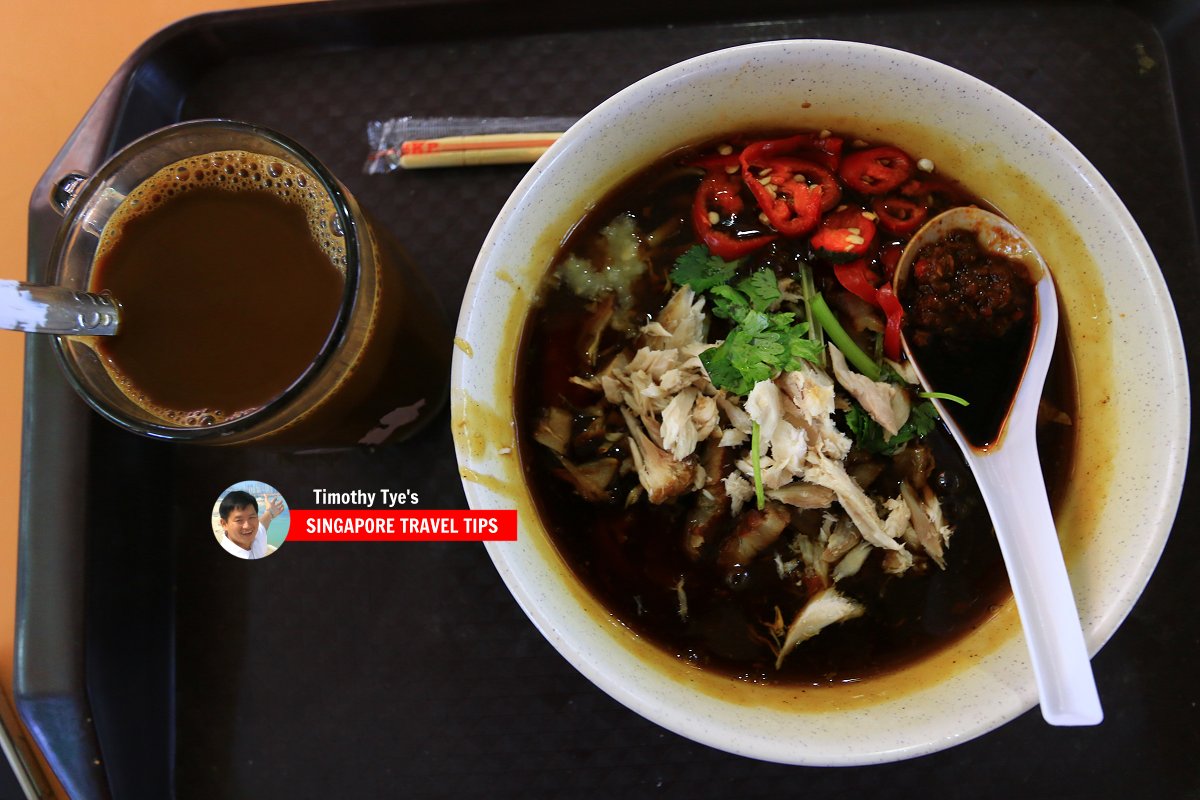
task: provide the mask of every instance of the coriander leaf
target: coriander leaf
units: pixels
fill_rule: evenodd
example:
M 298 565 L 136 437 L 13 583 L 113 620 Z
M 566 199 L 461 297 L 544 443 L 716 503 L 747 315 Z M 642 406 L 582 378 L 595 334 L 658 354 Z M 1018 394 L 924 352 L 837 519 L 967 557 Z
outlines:
M 765 311 L 781 297 L 775 274 L 772 270 L 763 269 L 754 273 L 737 283 L 736 288 L 746 295 L 751 306 L 757 311 Z
M 803 361 L 822 363 L 823 344 L 808 337 L 809 326 L 807 322 L 796 323 L 794 312 L 769 313 L 768 309 L 778 301 L 780 295 L 774 271 L 763 269 L 741 280 L 734 286 L 727 284 L 739 262 L 725 262 L 707 255 L 705 249 L 695 247 L 682 255 L 672 273 L 672 280 L 685 282 L 696 290 L 705 285 L 711 311 L 717 317 L 729 320 L 732 326 L 724 341 L 702 353 L 700 359 L 714 385 L 737 395 L 747 395 L 759 381 L 772 379 L 782 371 L 799 369 Z
M 758 334 L 768 330 L 771 326 L 771 320 L 764 314 L 758 311 L 748 309 L 738 321 L 740 328 L 750 334 Z
M 730 348 L 728 339 L 718 347 L 706 350 L 700 354 L 700 359 L 712 382 L 716 387 L 726 389 L 734 394 L 743 395 L 749 392 L 753 385 L 746 386 L 746 380 L 738 369 L 734 367 L 730 359 Z
M 679 256 L 670 274 L 671 280 L 677 284 L 687 284 L 697 293 L 725 284 L 736 274 L 740 261 L 728 262 L 712 254 L 702 245 L 695 245 Z
M 845 420 L 854 443 L 861 449 L 871 453 L 880 454 L 888 454 L 883 430 L 858 403 L 851 402 L 850 407 L 845 414 Z
M 811 363 L 820 365 L 822 361 L 823 347 L 820 343 L 814 341 L 807 336 L 807 323 L 801 323 L 786 329 L 783 338 L 787 359 L 781 368 L 785 371 L 793 371 L 801 368 L 801 361 L 807 361 Z
M 895 454 L 901 446 L 914 439 L 918 439 L 927 435 L 937 423 L 938 414 L 932 403 L 927 400 L 913 406 L 908 419 L 895 436 L 887 438 L 883 430 L 858 403 L 852 402 L 845 415 L 846 423 L 856 444 L 863 449 L 873 453 L 890 456 Z
M 823 346 L 807 338 L 807 323 L 792 324 L 794 315 L 789 313 L 768 315 L 754 310 L 746 310 L 740 318 L 735 318 L 735 324 L 722 344 L 701 354 L 701 359 L 714 385 L 738 395 L 746 395 L 758 381 L 772 379 L 781 372 L 799 369 L 802 361 L 820 363 Z
M 914 406 L 906 423 L 901 428 L 897 435 L 902 435 L 909 431 L 910 438 L 921 438 L 929 434 L 937 424 L 939 417 L 936 407 L 930 401 L 925 401 Z
M 908 386 L 910 385 L 895 369 L 885 362 L 880 366 L 880 376 L 878 380 L 900 386 Z M 881 336 L 879 341 L 882 341 Z
M 781 312 L 768 315 L 772 325 L 776 327 L 785 328 L 793 325 L 795 317 L 795 312 Z M 807 322 L 802 322 L 797 324 L 806 331 L 807 329 Z
M 769 379 L 774 376 L 770 365 L 765 362 L 763 342 L 757 340 L 750 334 L 740 330 L 732 332 L 723 345 L 729 348 L 729 358 L 731 363 L 739 372 L 743 379 L 738 394 L 746 394 L 760 381 Z
M 714 315 L 723 319 L 736 320 L 741 318 L 746 312 L 750 310 L 750 306 L 746 296 L 734 288 L 727 285 L 719 285 L 707 290 L 712 299 L 712 310 Z

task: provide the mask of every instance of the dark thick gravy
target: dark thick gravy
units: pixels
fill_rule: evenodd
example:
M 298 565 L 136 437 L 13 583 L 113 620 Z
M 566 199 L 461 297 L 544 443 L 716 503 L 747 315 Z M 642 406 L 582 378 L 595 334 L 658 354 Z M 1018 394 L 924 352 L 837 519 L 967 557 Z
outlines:
M 681 547 L 684 523 L 695 496 L 657 507 L 642 500 L 626 509 L 623 499 L 639 482 L 635 471 L 618 478 L 610 504 L 582 500 L 560 477 L 561 466 L 553 454 L 531 438 L 542 410 L 563 405 L 575 411 L 573 431 L 587 428 L 595 395 L 568 380 L 590 370 L 578 351 L 588 317 L 585 303 L 568 288 L 548 283 L 543 287 L 542 301 L 526 322 L 517 377 L 516 406 L 522 464 L 545 527 L 558 550 L 584 584 L 622 624 L 681 660 L 750 682 L 821 685 L 860 680 L 916 661 L 981 625 L 1010 594 L 1006 573 L 987 512 L 971 475 L 947 431 L 939 425 L 926 440 L 937 462 L 930 481 L 941 497 L 947 521 L 955 527 L 943 570 L 934 567 L 898 578 L 883 574 L 878 556 L 869 558 L 860 573 L 838 584 L 841 591 L 868 606 L 865 615 L 829 628 L 793 651 L 778 670 L 766 639 L 766 628 L 778 614 L 787 622 L 805 603 L 805 589 L 794 586 L 782 598 L 775 557 L 792 558 L 783 541 L 731 575 L 709 561 L 694 562 Z M 682 167 L 688 154 L 677 154 L 650 168 L 602 200 L 573 232 L 562 253 L 576 252 L 619 212 L 633 213 L 641 236 L 654 232 L 650 272 L 636 290 L 636 320 L 650 320 L 670 296 L 667 276 L 677 255 L 696 241 L 685 220 L 700 176 Z M 1062 490 L 1072 461 L 1073 431 L 1069 425 L 1047 425 L 1038 436 L 1053 504 Z M 1073 418 L 1076 406 L 1070 359 L 1064 343 L 1053 366 L 1045 394 L 1051 404 Z M 753 266 L 767 265 L 782 275 L 793 273 L 797 261 L 812 257 L 803 247 L 780 241 L 751 257 Z M 628 341 L 609 329 L 600 340 L 598 365 Z M 898 485 L 898 478 L 885 471 L 874 485 L 881 495 Z M 797 524 L 815 530 L 821 525 L 821 511 L 806 511 Z M 937 189 L 961 203 L 961 190 L 938 180 Z M 829 295 L 838 291 L 831 277 L 818 274 L 819 287 Z M 621 459 L 629 454 L 624 441 L 614 443 L 609 454 Z M 686 620 L 680 612 L 681 588 L 687 603 Z

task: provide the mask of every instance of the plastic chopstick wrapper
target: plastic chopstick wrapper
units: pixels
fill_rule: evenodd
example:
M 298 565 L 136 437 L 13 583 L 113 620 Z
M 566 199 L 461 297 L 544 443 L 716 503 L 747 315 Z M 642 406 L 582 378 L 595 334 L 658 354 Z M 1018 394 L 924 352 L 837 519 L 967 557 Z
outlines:
M 572 117 L 422 117 L 404 116 L 368 123 L 367 132 L 370 152 L 363 170 L 368 174 L 383 174 L 399 169 L 472 166 L 476 165 L 532 163 L 577 119 Z

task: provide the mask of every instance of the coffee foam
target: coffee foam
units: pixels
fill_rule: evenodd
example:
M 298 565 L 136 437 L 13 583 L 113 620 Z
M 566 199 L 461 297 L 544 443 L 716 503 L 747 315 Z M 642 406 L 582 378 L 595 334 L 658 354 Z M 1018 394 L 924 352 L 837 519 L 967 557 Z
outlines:
M 163 167 L 132 190 L 105 225 L 93 262 L 101 259 L 119 240 L 126 224 L 193 190 L 203 188 L 234 192 L 267 192 L 290 204 L 300 206 L 304 211 L 313 238 L 344 277 L 346 272 L 345 246 L 334 204 L 319 180 L 304 170 L 282 159 L 245 151 L 231 150 L 192 156 Z
M 163 167 L 129 193 L 105 225 L 92 263 L 98 262 L 119 241 L 127 224 L 191 191 L 202 188 L 234 192 L 269 192 L 285 202 L 302 207 L 313 239 L 344 278 L 346 273 L 345 239 L 338 230 L 337 214 L 333 202 L 319 180 L 304 170 L 282 159 L 244 151 L 213 151 L 187 158 Z M 110 377 L 123 394 L 143 411 L 167 425 L 183 428 L 209 427 L 238 419 L 258 410 L 253 408 L 230 413 L 209 409 L 180 410 L 159 405 L 144 395 L 103 354 L 102 349 L 93 347 Z

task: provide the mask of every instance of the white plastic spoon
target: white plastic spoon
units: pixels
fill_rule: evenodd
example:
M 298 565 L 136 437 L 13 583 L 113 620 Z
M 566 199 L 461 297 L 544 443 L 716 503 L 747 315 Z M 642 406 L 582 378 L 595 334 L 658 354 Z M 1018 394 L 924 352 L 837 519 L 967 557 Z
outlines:
M 896 268 L 894 287 L 899 298 L 918 250 L 958 229 L 976 233 L 983 249 L 1024 263 L 1036 282 L 1037 321 L 1031 351 L 1010 409 L 996 442 L 981 450 L 969 443 L 940 399 L 932 399 L 961 449 L 975 477 L 994 524 L 1028 646 L 1045 721 L 1053 725 L 1096 725 L 1103 717 L 1086 646 L 1048 500 L 1037 449 L 1036 422 L 1043 387 L 1054 348 L 1058 324 L 1058 307 L 1055 287 L 1049 268 L 1026 237 L 1006 220 L 978 208 L 967 207 L 950 210 L 929 221 L 907 245 Z M 926 377 L 905 340 L 904 349 L 926 390 L 932 389 Z

